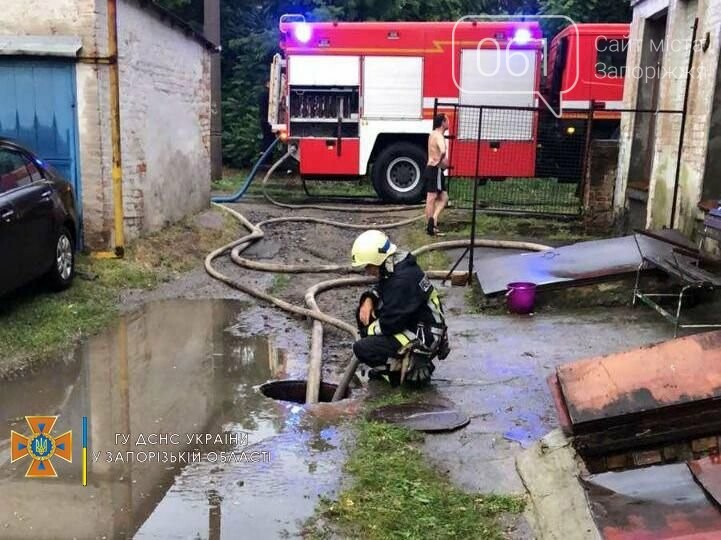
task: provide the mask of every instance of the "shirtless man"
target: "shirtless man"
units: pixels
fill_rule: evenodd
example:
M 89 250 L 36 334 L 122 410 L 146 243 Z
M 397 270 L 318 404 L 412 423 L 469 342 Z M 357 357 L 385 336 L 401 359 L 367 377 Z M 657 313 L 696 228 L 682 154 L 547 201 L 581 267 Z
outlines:
M 448 196 L 443 170 L 448 167 L 448 159 L 444 134 L 448 127 L 448 120 L 445 114 L 436 115 L 433 122 L 433 130 L 429 136 L 428 143 L 428 161 L 423 177 L 427 192 L 425 214 L 427 222 L 427 234 L 433 236 L 439 234 L 437 225 L 440 214 L 447 204 Z

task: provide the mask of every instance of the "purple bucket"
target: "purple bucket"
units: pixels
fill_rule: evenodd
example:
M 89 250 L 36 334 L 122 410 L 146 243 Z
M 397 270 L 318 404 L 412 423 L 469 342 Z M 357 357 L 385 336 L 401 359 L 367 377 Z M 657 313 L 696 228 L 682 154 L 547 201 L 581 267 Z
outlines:
M 507 284 L 507 289 L 506 298 L 507 306 L 510 312 L 518 314 L 528 314 L 533 312 L 535 304 L 536 284 L 525 282 L 516 282 Z

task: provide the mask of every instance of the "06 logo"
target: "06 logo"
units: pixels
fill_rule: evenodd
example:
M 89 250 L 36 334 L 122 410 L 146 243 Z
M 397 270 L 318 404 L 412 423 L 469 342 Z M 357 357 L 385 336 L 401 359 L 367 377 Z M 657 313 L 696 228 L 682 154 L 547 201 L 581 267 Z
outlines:
M 50 459 L 55 456 L 72 463 L 72 431 L 70 430 L 56 437 L 51 436 L 52 430 L 59 416 L 26 416 L 25 419 L 31 431 L 30 437 L 23 435 L 15 431 L 11 431 L 11 463 L 29 456 L 31 460 L 25 476 L 29 478 L 57 477 L 57 474 Z

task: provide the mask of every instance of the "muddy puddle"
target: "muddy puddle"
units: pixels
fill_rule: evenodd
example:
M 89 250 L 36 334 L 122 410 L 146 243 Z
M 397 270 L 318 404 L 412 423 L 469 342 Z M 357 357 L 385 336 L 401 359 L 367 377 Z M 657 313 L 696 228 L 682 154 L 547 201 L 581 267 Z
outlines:
M 331 495 L 339 485 L 345 435 L 333 414 L 315 415 L 297 404 L 275 401 L 260 394 L 255 387 L 269 380 L 298 374 L 289 372 L 289 355 L 262 336 L 243 336 L 243 305 L 232 302 L 206 301 L 168 301 L 151 304 L 120 319 L 116 324 L 43 371 L 17 381 L 0 383 L 0 538 L 209 538 L 272 538 L 298 535 L 303 520 L 311 515 L 320 494 Z M 28 447 L 37 451 L 26 415 L 58 416 L 57 421 L 43 420 L 45 433 L 55 438 L 72 429 L 72 463 L 61 459 L 61 449 L 48 460 L 58 477 L 26 478 L 33 456 L 23 455 L 22 436 L 29 437 Z M 87 418 L 87 486 L 83 486 L 83 417 Z

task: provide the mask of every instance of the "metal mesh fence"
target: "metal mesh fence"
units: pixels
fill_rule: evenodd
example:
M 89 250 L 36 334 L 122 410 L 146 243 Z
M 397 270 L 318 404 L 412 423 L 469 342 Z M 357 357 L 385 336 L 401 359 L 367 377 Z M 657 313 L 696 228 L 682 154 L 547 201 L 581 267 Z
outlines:
M 536 108 L 461 105 L 442 106 L 439 110 L 445 109 L 450 118 L 450 172 L 449 195 L 454 205 L 460 208 L 473 206 L 473 180 L 478 179 L 477 203 L 479 208 L 527 213 L 577 215 L 582 211 L 580 186 L 582 180 L 592 114 L 585 111 L 563 125 L 551 114 Z
M 581 202 L 577 192 L 578 184 L 562 183 L 552 178 L 511 178 L 500 181 L 494 180 L 480 180 L 478 191 L 478 209 L 505 211 L 511 213 L 578 215 L 581 210 Z M 460 208 L 471 208 L 473 199 L 473 185 L 472 178 L 462 178 L 452 177 L 449 183 L 449 197 L 453 206 Z
M 508 212 L 576 216 L 583 211 L 583 198 L 587 180 L 592 177 L 591 142 L 598 139 L 619 139 L 622 114 L 631 128 L 626 140 L 622 141 L 631 150 L 628 174 L 629 186 L 647 184 L 653 172 L 651 157 L 659 152 L 677 162 L 682 130 L 677 127 L 670 131 L 679 133 L 679 140 L 666 141 L 665 145 L 655 140 L 656 128 L 669 123 L 679 127 L 683 122 L 683 110 L 607 110 L 594 108 L 593 102 L 587 110 L 564 111 L 563 117 L 558 118 L 545 108 L 488 106 L 436 103 L 436 112 L 446 112 L 449 118 L 449 196 L 455 207 L 472 208 L 474 198 L 474 180 L 478 180 L 476 208 Z M 676 162 L 676 177 L 680 165 Z

